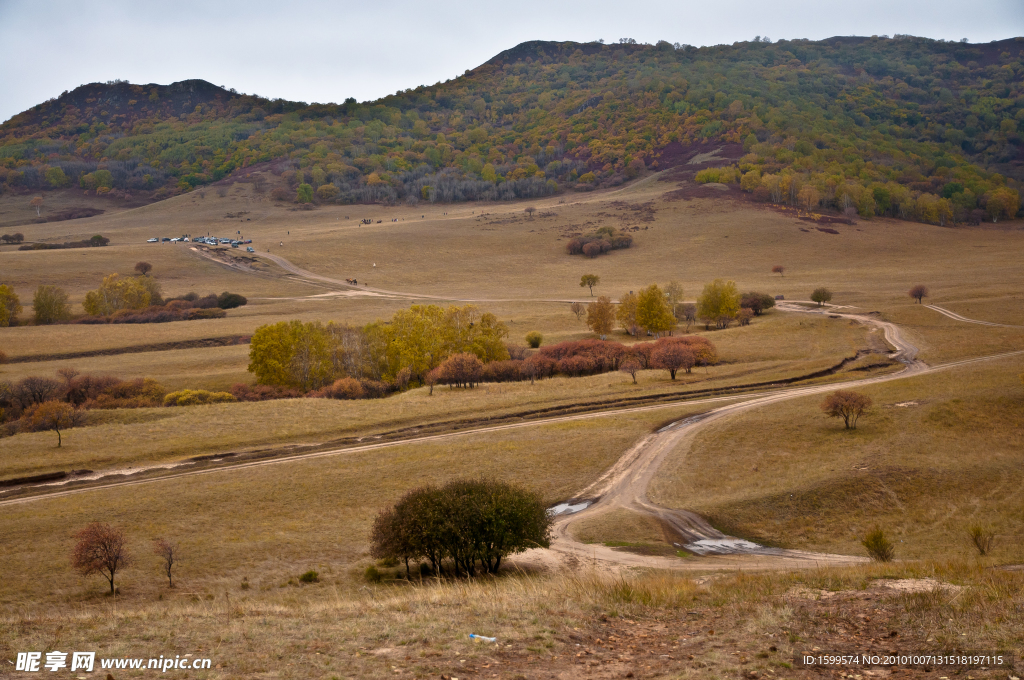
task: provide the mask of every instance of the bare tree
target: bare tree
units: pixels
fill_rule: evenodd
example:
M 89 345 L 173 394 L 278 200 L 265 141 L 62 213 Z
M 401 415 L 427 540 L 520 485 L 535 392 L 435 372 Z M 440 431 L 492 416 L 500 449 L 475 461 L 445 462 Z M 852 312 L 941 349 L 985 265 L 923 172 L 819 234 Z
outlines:
M 783 265 L 775 265 L 772 269 L 772 273 L 777 273 L 781 275 L 779 276 L 784 276 L 784 272 L 785 268 Z
M 571 304 L 570 307 L 571 312 L 576 316 L 577 320 L 581 320 L 586 313 L 586 307 L 580 302 L 576 301 Z
M 104 523 L 92 523 L 75 534 L 77 541 L 72 556 L 72 567 L 86 576 L 100 572 L 109 581 L 111 595 L 115 594 L 115 579 L 116 573 L 132 565 L 133 560 L 126 546 L 126 537 L 123 530 Z
M 911 288 L 908 294 L 911 298 L 916 299 L 918 304 L 921 304 L 923 298 L 929 296 L 929 291 L 927 287 L 919 284 Z
M 31 207 L 34 207 L 37 213 L 37 218 L 41 213 L 41 208 L 43 204 L 43 198 L 40 196 L 36 196 L 30 200 Z
M 536 212 L 537 208 L 533 206 L 529 206 L 525 208 L 525 211 L 532 220 L 535 212 Z
M 178 557 L 178 550 L 176 545 L 164 539 L 154 539 L 154 553 L 162 559 L 163 563 L 163 568 L 169 580 L 169 588 L 174 588 L 172 577 L 172 569 Z
M 844 390 L 839 390 L 827 396 L 820 406 L 821 410 L 831 417 L 843 417 L 846 429 L 855 429 L 859 418 L 872 403 L 871 399 L 865 395 L 856 392 Z
M 148 275 L 153 268 L 152 264 L 147 262 L 141 261 L 136 263 L 134 269 L 136 273 L 143 276 Z

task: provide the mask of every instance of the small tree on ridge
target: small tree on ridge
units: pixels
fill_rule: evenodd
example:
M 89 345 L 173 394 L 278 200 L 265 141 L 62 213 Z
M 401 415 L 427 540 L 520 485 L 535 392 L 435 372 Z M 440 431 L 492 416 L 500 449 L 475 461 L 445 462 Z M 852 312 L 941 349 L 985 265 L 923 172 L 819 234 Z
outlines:
M 911 288 L 908 294 L 912 298 L 916 300 L 918 304 L 921 304 L 923 298 L 929 295 L 929 291 L 927 287 L 919 284 Z

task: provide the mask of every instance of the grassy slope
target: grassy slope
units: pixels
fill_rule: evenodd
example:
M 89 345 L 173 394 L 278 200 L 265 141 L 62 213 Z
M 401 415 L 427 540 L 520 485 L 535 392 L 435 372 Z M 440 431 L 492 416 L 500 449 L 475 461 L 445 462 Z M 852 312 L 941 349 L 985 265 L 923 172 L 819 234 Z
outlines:
M 826 418 L 818 409 L 821 396 L 799 399 L 748 412 L 712 425 L 698 434 L 692 445 L 668 463 L 652 488 L 652 499 L 702 513 L 723 529 L 785 547 L 853 553 L 862 552 L 859 541 L 876 523 L 896 538 L 898 558 L 942 557 L 968 553 L 967 528 L 975 523 L 997 529 L 996 556 L 1003 561 L 1024 560 L 1024 440 L 1019 426 L 1024 413 L 1024 390 L 1017 376 L 1024 368 L 1024 360 L 1017 358 L 966 367 L 861 389 L 876 403 L 854 431 L 844 431 L 841 422 Z

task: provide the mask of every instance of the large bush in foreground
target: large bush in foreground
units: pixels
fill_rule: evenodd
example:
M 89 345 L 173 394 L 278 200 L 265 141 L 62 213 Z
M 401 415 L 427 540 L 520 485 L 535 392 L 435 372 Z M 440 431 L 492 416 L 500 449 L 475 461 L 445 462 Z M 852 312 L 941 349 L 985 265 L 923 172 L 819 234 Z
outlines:
M 490 480 L 455 480 L 441 487 L 427 486 L 408 492 L 393 507 L 383 510 L 373 524 L 371 555 L 376 558 L 404 561 L 408 577 L 410 560 L 428 559 L 437 575 L 450 568 L 455 575 L 497 572 L 504 557 L 535 547 L 548 547 L 551 521 L 539 496 L 513 484 Z

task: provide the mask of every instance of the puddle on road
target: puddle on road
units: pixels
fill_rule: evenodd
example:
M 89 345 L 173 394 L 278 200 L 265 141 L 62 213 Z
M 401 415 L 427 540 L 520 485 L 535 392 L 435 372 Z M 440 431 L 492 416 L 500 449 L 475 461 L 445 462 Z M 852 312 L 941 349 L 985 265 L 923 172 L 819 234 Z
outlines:
M 561 503 L 548 509 L 547 512 L 549 516 L 557 516 L 567 514 L 575 514 L 585 509 L 591 505 L 593 501 L 588 500 L 573 504 L 568 502 Z
M 704 539 L 681 546 L 686 549 L 699 555 L 716 554 L 730 554 L 756 552 L 761 552 L 765 550 L 763 546 L 746 540 L 733 538 L 717 538 L 715 539 Z

